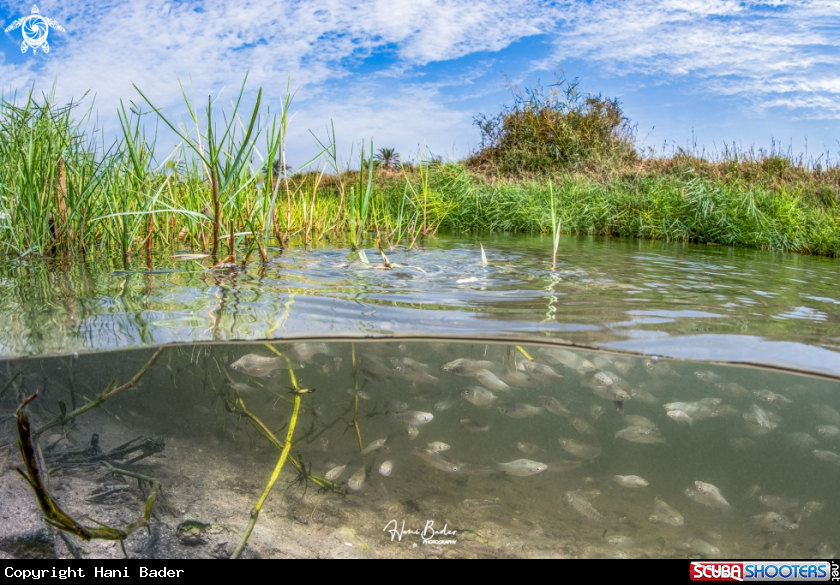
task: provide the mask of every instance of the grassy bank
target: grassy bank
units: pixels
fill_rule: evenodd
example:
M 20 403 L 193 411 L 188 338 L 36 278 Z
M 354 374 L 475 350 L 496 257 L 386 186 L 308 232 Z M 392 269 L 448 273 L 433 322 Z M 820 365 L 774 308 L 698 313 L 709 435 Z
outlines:
M 4 99 L 0 105 L 0 251 L 10 256 L 84 254 L 102 250 L 119 252 L 128 260 L 156 249 L 187 249 L 243 258 L 264 255 L 267 246 L 305 244 L 323 238 L 354 246 L 411 246 L 438 230 L 474 231 L 552 232 L 551 197 L 563 233 L 609 235 L 731 245 L 835 256 L 840 255 L 840 228 L 837 203 L 840 199 L 840 169 L 834 164 L 778 154 L 726 152 L 716 161 L 686 152 L 661 158 L 628 150 L 629 131 L 615 101 L 587 99 L 559 108 L 560 115 L 544 116 L 542 110 L 558 102 L 533 100 L 500 116 L 493 124 L 483 119 L 495 142 L 461 163 L 418 162 L 389 169 L 373 160 L 374 145 L 366 143 L 353 171 L 339 168 L 334 136 L 310 167 L 320 171 L 295 174 L 285 171 L 288 96 L 276 115 L 261 118 L 260 93 L 254 106 L 246 110 L 237 99 L 232 112 L 217 113 L 211 104 L 191 104 L 193 127 L 184 129 L 156 111 L 153 99 L 141 95 L 143 105 L 120 109 L 121 140 L 106 146 L 79 104 L 55 106 L 49 98 Z M 181 147 L 162 160 L 140 121 L 157 117 L 164 129 L 180 135 Z M 525 132 L 515 124 L 563 123 L 572 116 L 578 129 L 563 135 L 561 145 L 549 150 L 537 130 Z M 533 158 L 521 148 L 523 140 L 509 140 L 500 128 L 518 132 L 536 144 Z M 607 130 L 595 133 L 600 115 Z

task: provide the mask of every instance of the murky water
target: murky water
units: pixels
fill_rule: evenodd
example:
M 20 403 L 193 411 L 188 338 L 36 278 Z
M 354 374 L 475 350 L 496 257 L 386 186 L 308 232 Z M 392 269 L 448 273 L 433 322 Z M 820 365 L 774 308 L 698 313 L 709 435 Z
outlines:
M 141 515 L 147 494 L 135 482 L 110 473 L 99 460 L 109 452 L 111 465 L 158 479 L 164 488 L 148 533 L 139 530 L 125 541 L 130 557 L 229 557 L 277 461 L 280 452 L 264 435 L 267 429 L 283 442 L 292 413 L 292 382 L 315 392 L 303 394 L 290 455 L 312 476 L 334 478 L 336 489 L 322 490 L 287 462 L 249 541 L 246 555 L 269 557 L 427 557 L 446 556 L 562 557 L 832 558 L 840 549 L 837 527 L 840 514 L 840 386 L 837 381 L 732 365 L 715 365 L 533 345 L 406 341 L 188 345 L 167 348 L 136 384 L 65 425 L 55 425 L 38 437 L 54 497 L 70 515 L 120 527 Z M 153 348 L 69 357 L 26 358 L 0 364 L 0 445 L 16 440 L 12 414 L 24 396 L 40 392 L 29 407 L 34 429 L 97 398 L 113 379 L 124 385 L 150 360 Z M 65 541 L 42 532 L 34 497 L 26 484 L 8 470 L 0 479 L 0 555 L 122 556 L 115 543 Z M 425 545 L 421 533 L 430 523 L 442 532 Z M 11 451 L 3 469 L 21 464 Z

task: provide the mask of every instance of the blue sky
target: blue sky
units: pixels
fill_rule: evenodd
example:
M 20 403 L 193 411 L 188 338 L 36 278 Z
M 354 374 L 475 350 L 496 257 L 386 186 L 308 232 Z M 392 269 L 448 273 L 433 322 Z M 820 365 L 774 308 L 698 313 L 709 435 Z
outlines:
M 250 99 L 261 85 L 268 103 L 277 108 L 289 77 L 296 92 L 289 138 L 291 164 L 300 164 L 316 151 L 310 130 L 325 137 L 324 129 L 333 119 L 341 152 L 348 155 L 350 145 L 373 136 L 376 147 L 392 146 L 408 159 L 423 147 L 449 158 L 463 157 L 481 138 L 471 119 L 479 112 L 493 113 L 512 100 L 503 75 L 521 85 L 550 84 L 558 68 L 570 79 L 579 78 L 581 89 L 620 99 L 626 115 L 638 126 L 639 145 L 659 150 L 692 143 L 711 152 L 733 143 L 742 148 L 769 148 L 772 139 L 797 153 L 840 155 L 840 8 L 838 0 L 766 0 L 760 3 L 725 0 L 579 0 L 564 2 L 533 0 L 411 0 L 354 2 L 346 0 L 268 0 L 104 1 L 52 0 L 38 4 L 41 14 L 57 20 L 67 32 L 49 32 L 50 53 L 20 53 L 21 29 L 0 34 L 0 86 L 4 92 L 47 89 L 55 82 L 58 97 L 65 100 L 91 90 L 100 124 L 108 131 L 117 130 L 116 111 L 120 99 L 138 101 L 133 82 L 156 103 L 178 118 L 184 111 L 177 79 L 179 75 L 201 101 L 209 94 L 228 104 L 248 70 Z M 31 11 L 32 3 L 0 0 L 0 30 Z

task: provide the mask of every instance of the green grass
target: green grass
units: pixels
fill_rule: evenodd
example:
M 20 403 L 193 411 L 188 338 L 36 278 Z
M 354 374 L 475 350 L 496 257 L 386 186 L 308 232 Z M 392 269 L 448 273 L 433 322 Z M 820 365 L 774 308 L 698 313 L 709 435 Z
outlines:
M 500 141 L 461 163 L 406 163 L 393 170 L 373 161 L 373 142 L 363 148 L 355 171 L 339 167 L 335 134 L 321 144 L 322 152 L 309 173 L 285 174 L 287 125 L 293 97 L 287 93 L 276 114 L 257 103 L 245 110 L 241 91 L 231 111 L 217 112 L 211 99 L 200 105 L 188 101 L 189 128 L 158 112 L 153 97 L 140 94 L 146 109 L 120 107 L 121 139 L 106 145 L 80 104 L 56 105 L 50 95 L 3 98 L 0 102 L 0 252 L 13 256 L 75 256 L 103 251 L 121 253 L 126 263 L 160 249 L 191 249 L 244 260 L 257 252 L 264 258 L 268 245 L 306 245 L 323 238 L 351 248 L 412 246 L 441 229 L 463 232 L 497 231 L 590 234 L 719 244 L 834 256 L 840 256 L 840 168 L 829 160 L 808 161 L 790 154 L 728 151 L 714 159 L 683 151 L 667 157 L 626 152 L 627 124 L 615 102 L 578 97 L 561 107 L 533 100 L 519 109 L 514 121 L 536 125 L 542 107 L 554 108 L 552 125 L 577 115 L 576 127 L 563 137 L 567 158 L 542 166 L 511 168 L 510 162 L 529 155 L 520 150 L 508 156 Z M 156 137 L 145 135 L 141 121 L 158 117 L 180 140 L 180 146 L 165 159 L 156 158 Z M 589 136 L 585 149 L 575 142 L 575 132 Z M 528 136 L 539 136 L 539 128 L 532 127 Z

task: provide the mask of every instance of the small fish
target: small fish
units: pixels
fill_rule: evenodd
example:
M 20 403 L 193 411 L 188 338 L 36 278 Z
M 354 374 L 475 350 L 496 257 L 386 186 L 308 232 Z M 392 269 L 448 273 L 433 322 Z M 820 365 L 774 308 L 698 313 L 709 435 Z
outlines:
M 441 452 L 450 449 L 450 447 L 448 444 L 438 441 L 427 443 L 426 449 L 433 452 Z
M 284 366 L 280 357 L 265 357 L 254 354 L 247 354 L 229 365 L 230 368 L 235 371 L 240 372 L 253 377 L 265 377 L 270 375 L 273 370 L 280 369 Z
M 473 404 L 480 407 L 491 407 L 497 402 L 498 398 L 493 393 L 486 389 L 478 386 L 473 386 L 471 387 L 465 387 L 460 389 L 460 395 L 468 401 Z
M 502 392 L 510 392 L 512 388 L 497 377 L 497 376 L 488 370 L 480 370 L 475 375 L 475 377 L 481 384 L 490 389 Z
M 615 438 L 627 440 L 627 441 L 637 443 L 648 444 L 665 443 L 666 439 L 654 430 L 638 427 L 627 427 L 615 433 Z
M 628 361 L 623 359 L 617 359 L 613 362 L 613 366 L 622 376 L 630 376 L 635 374 L 636 370 L 634 366 Z
M 691 426 L 693 426 L 693 419 L 685 412 L 681 410 L 670 410 L 665 414 L 673 420 L 679 422 L 687 423 Z
M 730 382 L 731 383 L 717 383 L 713 385 L 724 395 L 731 398 L 747 398 L 751 395 L 749 390 L 738 384 Z
M 369 444 L 365 449 L 361 451 L 361 455 L 366 455 L 372 452 L 377 451 L 385 447 L 388 438 L 382 438 L 377 440 L 376 440 Z
M 840 430 L 837 426 L 829 425 L 820 425 L 816 427 L 817 431 L 823 438 L 828 439 L 835 439 L 840 438 Z
M 588 414 L 590 418 L 594 421 L 598 420 L 606 411 L 606 409 L 604 406 L 597 404 L 592 404 L 588 410 Z
M 679 527 L 684 525 L 685 523 L 683 516 L 675 509 L 664 501 L 656 497 L 654 504 L 652 520 L 658 522 L 674 527 Z
M 760 486 L 756 484 L 752 484 L 746 491 L 742 497 L 742 500 L 751 499 L 761 490 Z
M 643 388 L 641 387 L 632 387 L 629 392 L 632 398 L 635 400 L 649 404 L 657 404 L 658 401 L 655 396 Z
M 518 442 L 516 446 L 521 452 L 532 455 L 543 454 L 545 453 L 545 450 L 537 445 L 531 443 L 523 442 Z
M 829 462 L 840 467 L 840 455 L 830 451 L 824 450 L 813 450 L 812 452 L 814 456 L 821 460 Z
M 315 343 L 292 343 L 288 351 L 296 360 L 303 361 L 311 360 L 314 356 L 320 354 L 329 355 L 333 354 L 326 343 L 317 342 Z
M 411 454 L 419 457 L 431 466 L 437 469 L 450 473 L 456 473 L 460 471 L 460 466 L 439 453 L 434 452 L 423 449 L 411 448 Z
M 357 390 L 350 388 L 347 391 L 348 394 L 355 396 L 357 396 L 361 399 L 370 400 L 374 397 L 369 393 L 361 389 Z
M 812 515 L 821 511 L 824 509 L 825 505 L 824 503 L 813 501 L 808 501 L 803 507 L 801 511 L 795 516 L 796 523 L 800 523 L 802 519 L 806 519 L 811 517 Z
M 643 416 L 637 415 L 624 415 L 623 422 L 629 426 L 633 426 L 643 428 L 654 430 L 657 430 L 657 426 L 649 419 Z
M 463 376 L 473 376 L 480 371 L 495 368 L 497 364 L 494 362 L 483 360 L 477 360 L 465 358 L 460 358 L 444 364 L 441 369 L 446 372 Z
M 680 376 L 670 365 L 657 359 L 652 358 L 645 361 L 644 366 L 645 370 L 654 378 L 669 379 L 678 379 Z
M 686 489 L 686 495 L 695 501 L 706 506 L 716 508 L 731 508 L 731 506 L 726 500 L 718 488 L 711 484 L 699 481 L 695 481 L 695 489 Z
M 489 431 L 489 425 L 484 425 L 472 419 L 466 418 L 468 419 L 461 419 L 460 423 L 464 429 L 470 432 L 485 432 Z
M 433 420 L 434 416 L 430 413 L 418 411 L 404 411 L 406 412 L 397 413 L 395 416 L 398 421 L 410 424 L 415 426 L 429 423 Z
M 712 408 L 711 412 L 711 416 L 719 418 L 723 418 L 727 417 L 736 416 L 739 414 L 738 410 L 734 407 L 730 405 L 723 404 Z
M 408 435 L 408 439 L 411 441 L 416 439 L 419 434 L 419 430 L 416 426 L 412 425 L 408 425 L 407 431 Z
M 825 404 L 812 404 L 812 408 L 817 418 L 823 423 L 831 425 L 840 426 L 840 413 L 830 406 Z
M 722 379 L 719 375 L 712 371 L 708 370 L 704 371 L 695 371 L 694 376 L 701 381 L 714 384 L 715 383 L 722 383 Z
M 648 481 L 636 475 L 630 475 L 626 476 L 618 475 L 613 475 L 611 479 L 623 487 L 632 488 L 646 487 L 649 485 Z
M 494 462 L 497 468 L 511 475 L 520 476 L 531 476 L 542 472 L 546 470 L 548 466 L 546 464 L 525 459 L 521 459 L 506 463 Z
M 798 524 L 790 522 L 786 517 L 775 512 L 769 512 L 751 517 L 752 522 L 774 532 L 786 532 L 797 529 L 799 528 Z
M 367 475 L 364 465 L 350 477 L 347 483 L 347 487 L 352 490 L 357 491 L 361 489 L 366 479 Z
M 434 408 L 438 412 L 447 410 L 453 406 L 458 402 L 458 396 L 448 396 L 435 403 Z
M 541 414 L 544 410 L 540 407 L 536 407 L 531 405 L 519 403 L 505 403 L 498 406 L 497 409 L 500 413 L 512 418 L 518 419 Z
M 772 509 L 782 512 L 791 509 L 798 508 L 799 504 L 799 500 L 791 498 L 771 495 L 763 495 L 758 498 L 760 503 Z
M 789 405 L 795 402 L 782 395 L 768 390 L 757 390 L 753 391 L 753 395 L 761 400 L 771 404 L 776 404 Z
M 585 498 L 573 492 L 567 492 L 564 497 L 568 505 L 574 510 L 580 514 L 594 521 L 602 521 L 604 518 Z
M 555 348 L 540 348 L 537 350 L 555 364 L 561 364 L 581 374 L 593 372 L 598 368 L 592 362 L 571 351 Z
M 257 391 L 257 388 L 244 383 L 238 382 L 233 382 L 227 381 L 227 385 L 228 385 L 234 390 L 241 393 L 249 393 Z
M 607 539 L 607 543 L 618 548 L 630 547 L 635 546 L 636 542 L 632 537 L 624 535 L 614 535 Z
M 404 363 L 401 363 L 394 367 L 396 371 L 406 379 L 413 382 L 429 384 L 435 384 L 439 382 L 438 378 L 427 373 L 421 368 L 416 366 Z
M 570 421 L 573 427 L 580 433 L 584 435 L 595 435 L 596 433 L 595 428 L 583 419 L 579 418 L 575 418 Z
M 400 413 L 404 412 L 409 409 L 409 404 L 405 402 L 394 399 L 394 400 L 387 401 L 384 405 L 385 411 L 388 413 Z
M 632 399 L 631 395 L 626 391 L 615 386 L 609 385 L 611 386 L 597 386 L 591 387 L 592 392 L 600 397 L 615 403 L 616 402 L 623 403 Z
M 177 260 L 197 260 L 209 257 L 209 254 L 176 254 L 171 257 Z
M 562 384 L 565 378 L 549 366 L 530 361 L 522 361 L 517 367 L 531 375 L 532 377 L 541 382 L 548 384 Z
M 393 467 L 393 463 L 391 460 L 387 460 L 380 465 L 379 470 L 380 475 L 387 477 L 391 474 Z
M 760 427 L 770 430 L 776 428 L 776 425 L 772 423 L 768 417 L 767 413 L 755 404 L 753 403 L 751 413 Z
M 511 386 L 525 388 L 533 387 L 537 385 L 536 380 L 532 378 L 523 372 L 519 371 L 506 371 L 501 377 L 502 381 Z
M 719 549 L 713 545 L 707 542 L 697 538 L 693 538 L 687 542 L 692 551 L 705 555 L 707 557 L 719 557 L 721 553 Z
M 497 498 L 495 499 L 467 499 L 462 502 L 462 506 L 470 510 L 481 510 L 495 508 L 499 507 L 501 501 Z
M 547 396 L 540 396 L 539 400 L 543 407 L 551 413 L 556 415 L 565 417 L 570 419 L 575 417 L 560 401 L 553 397 Z
M 562 438 L 558 438 L 559 442 L 564 450 L 573 455 L 582 459 L 596 459 L 600 454 L 602 449 L 591 445 L 580 442 L 574 439 Z

